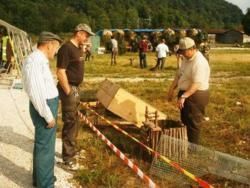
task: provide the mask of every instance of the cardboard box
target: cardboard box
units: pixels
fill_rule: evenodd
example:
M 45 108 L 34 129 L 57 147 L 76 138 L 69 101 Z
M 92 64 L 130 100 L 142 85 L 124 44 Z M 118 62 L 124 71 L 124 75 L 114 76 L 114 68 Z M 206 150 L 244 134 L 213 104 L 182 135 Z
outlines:
M 102 82 L 100 87 L 97 93 L 97 98 L 104 106 L 106 108 L 115 114 L 119 116 L 125 120 L 131 122 L 137 126 L 137 127 L 141 127 L 142 126 L 144 121 L 145 121 L 145 112 L 146 106 L 148 107 L 148 111 L 150 112 L 154 112 L 157 110 L 158 114 L 158 120 L 164 119 L 165 120 L 166 119 L 166 115 L 158 110 L 149 104 L 145 102 L 139 98 L 128 92 L 117 85 L 108 80 L 106 80 Z

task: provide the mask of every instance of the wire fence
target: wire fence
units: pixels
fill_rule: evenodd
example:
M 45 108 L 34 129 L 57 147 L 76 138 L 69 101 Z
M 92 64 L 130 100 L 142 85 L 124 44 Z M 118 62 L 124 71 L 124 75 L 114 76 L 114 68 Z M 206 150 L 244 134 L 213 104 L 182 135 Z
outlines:
M 202 146 L 194 144 L 165 135 L 162 135 L 157 148 L 157 152 L 175 162 L 179 164 L 182 168 L 186 169 L 197 177 L 202 177 L 206 175 L 213 175 L 225 178 L 235 182 L 239 182 L 241 187 L 250 187 L 250 161 L 206 148 Z M 187 185 L 198 186 L 197 182 L 191 180 L 185 176 L 179 171 L 165 163 L 159 158 L 155 156 L 151 166 L 150 173 L 155 175 L 159 177 L 164 181 L 168 182 L 175 187 L 184 187 Z

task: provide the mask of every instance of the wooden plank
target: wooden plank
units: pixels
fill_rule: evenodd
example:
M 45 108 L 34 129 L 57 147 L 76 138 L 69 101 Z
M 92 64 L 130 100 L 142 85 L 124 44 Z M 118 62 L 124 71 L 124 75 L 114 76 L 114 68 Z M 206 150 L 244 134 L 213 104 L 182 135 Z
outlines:
M 145 111 L 147 105 L 149 112 L 153 112 L 158 111 L 158 119 L 166 119 L 166 115 L 155 108 L 132 94 L 121 88 L 117 85 L 108 80 L 105 80 L 101 85 L 97 93 L 97 97 L 100 102 L 109 110 L 127 121 L 132 122 L 138 127 L 142 127 L 144 120 L 145 122 Z

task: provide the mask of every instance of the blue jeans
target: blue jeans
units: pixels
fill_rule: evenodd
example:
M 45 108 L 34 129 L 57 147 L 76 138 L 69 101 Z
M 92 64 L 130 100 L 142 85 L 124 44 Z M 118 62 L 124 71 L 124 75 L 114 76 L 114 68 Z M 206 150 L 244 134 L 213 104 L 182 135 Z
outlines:
M 30 101 L 30 113 L 32 121 L 35 127 L 35 135 L 33 155 L 33 184 L 36 184 L 38 188 L 54 188 L 54 173 L 55 149 L 56 129 L 56 125 L 52 128 L 46 128 L 47 124 L 48 124 L 43 117 L 41 117 L 34 107 L 32 103 Z M 47 100 L 47 103 L 52 112 L 53 115 L 55 119 L 57 118 L 58 104 L 58 97 L 56 98 Z

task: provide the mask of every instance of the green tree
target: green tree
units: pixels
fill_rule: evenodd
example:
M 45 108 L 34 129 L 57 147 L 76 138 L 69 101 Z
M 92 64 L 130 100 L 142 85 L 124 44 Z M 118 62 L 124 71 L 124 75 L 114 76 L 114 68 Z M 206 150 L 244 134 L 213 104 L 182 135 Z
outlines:
M 170 27 L 174 28 L 178 27 L 181 28 L 198 27 L 202 29 L 205 28 L 239 28 L 243 16 L 242 12 L 238 7 L 223 0 L 151 0 L 87 0 L 35 0 L 0 0 L 0 18 L 16 26 L 29 32 L 36 33 L 45 30 L 57 32 L 69 32 L 75 24 L 81 22 L 89 23 L 94 31 L 105 28 L 137 28 L 138 20 L 141 28 L 159 28 Z M 248 27 L 249 23 L 244 26 Z
M 131 29 L 136 28 L 138 27 L 138 18 L 139 20 L 138 11 L 134 8 L 129 8 L 127 11 L 127 15 L 125 19 L 127 20 L 125 20 L 126 24 L 126 28 L 133 28 Z
M 120 8 L 114 9 L 116 8 L 112 9 L 109 13 L 109 15 L 111 23 L 112 28 L 125 28 L 124 18 L 126 14 L 125 15 L 125 10 L 124 10 Z
M 60 24 L 60 28 L 62 28 L 61 33 L 62 31 L 65 32 L 72 32 L 72 31 L 77 24 L 82 23 L 87 23 L 87 24 L 89 23 L 88 19 L 86 15 L 81 13 L 81 14 L 74 13 L 70 11 L 65 13 L 62 20 Z
M 242 20 L 242 23 L 244 31 L 246 34 L 250 35 L 250 8 L 248 8 L 247 12 L 244 16 Z
M 6 20 L 4 21 L 10 22 L 12 19 L 12 15 L 6 11 L 6 9 L 4 5 L 2 4 L 0 4 L 0 18 Z
M 96 18 L 96 28 L 94 29 L 98 30 L 106 28 L 109 28 L 107 29 L 111 28 L 110 18 L 109 17 L 105 11 L 100 11 L 97 17 Z

